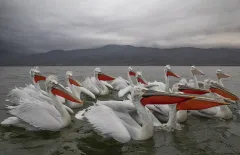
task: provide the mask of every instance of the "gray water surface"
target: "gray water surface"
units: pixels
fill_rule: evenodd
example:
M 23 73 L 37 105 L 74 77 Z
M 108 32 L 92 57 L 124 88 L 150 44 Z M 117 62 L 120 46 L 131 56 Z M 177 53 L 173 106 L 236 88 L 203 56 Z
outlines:
M 151 139 L 143 141 L 137 141 L 131 140 L 129 143 L 121 144 L 112 139 L 107 139 L 100 136 L 95 133 L 87 122 L 73 119 L 71 126 L 58 132 L 50 132 L 46 131 L 36 132 L 30 132 L 23 129 L 12 127 L 0 127 L 0 154 L 9 155 L 30 155 L 34 154 L 41 155 L 50 154 L 54 155 L 93 154 L 102 154 L 107 155 L 114 154 L 144 154 L 191 155 L 195 154 L 200 155 L 231 154 L 240 154 L 240 118 L 236 106 L 231 105 L 234 114 L 234 118 L 227 121 L 216 119 L 208 119 L 195 116 L 189 116 L 181 131 L 168 132 L 166 131 L 156 131 Z M 8 92 L 16 86 L 23 86 L 31 82 L 29 75 L 30 67 L 0 67 L 0 122 L 9 116 L 4 108 L 4 104 L 9 104 L 5 100 Z M 85 77 L 93 75 L 93 69 L 96 68 L 92 66 L 70 67 L 57 66 L 59 67 L 40 67 L 41 72 L 46 75 L 53 74 L 57 75 L 61 83 L 65 86 L 64 77 L 67 70 L 72 70 L 76 79 L 82 81 Z M 220 68 L 231 75 L 232 77 L 223 81 L 225 87 L 229 89 L 240 97 L 240 67 L 199 67 L 210 78 L 215 79 L 215 69 Z M 143 70 L 143 76 L 149 81 L 164 81 L 163 70 L 164 67 L 142 66 L 133 68 Z M 114 76 L 121 76 L 127 79 L 127 66 L 121 66 L 115 67 L 111 66 L 101 67 L 102 71 Z M 172 70 L 178 73 L 181 77 L 191 78 L 189 71 L 189 67 L 180 67 L 172 66 Z M 100 100 L 117 99 L 116 92 L 112 92 L 109 96 L 99 98 Z M 92 104 L 93 100 L 85 96 L 82 97 L 85 102 L 84 108 Z M 176 82 L 176 79 L 171 78 L 171 83 Z M 203 80 L 206 76 L 198 79 Z M 81 110 L 81 108 L 74 111 Z

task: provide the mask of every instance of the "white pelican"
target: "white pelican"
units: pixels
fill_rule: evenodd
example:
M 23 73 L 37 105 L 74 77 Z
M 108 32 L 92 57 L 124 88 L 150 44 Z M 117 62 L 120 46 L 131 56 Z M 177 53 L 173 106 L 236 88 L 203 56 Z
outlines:
M 74 78 L 73 77 L 72 71 L 67 71 L 66 74 L 66 81 L 67 85 L 70 89 L 70 90 L 73 94 L 74 95 L 79 99 L 81 99 L 80 96 L 81 98 L 81 93 L 83 93 L 89 96 L 94 99 L 96 99 L 95 95 L 87 89 L 81 86 L 80 82 L 78 81 Z M 78 108 L 82 106 L 84 104 L 80 104 L 75 102 L 69 101 L 67 100 L 66 102 L 69 106 L 71 108 Z
M 151 87 L 150 89 L 155 91 L 162 92 L 172 92 L 172 91 L 169 86 L 169 78 L 170 76 L 178 78 L 180 78 L 179 75 L 176 74 L 171 70 L 170 65 L 166 65 L 164 69 L 165 84 L 161 82 L 155 82 L 155 84 L 158 83 L 160 84 L 156 87 L 156 86 Z M 152 110 L 155 111 L 159 119 L 164 120 L 171 120 L 169 116 L 170 116 L 171 111 L 175 110 L 174 109 L 173 105 L 162 104 L 160 105 L 148 105 L 147 107 Z M 178 112 L 177 110 L 177 121 L 180 123 L 186 121 L 187 117 L 187 111 L 183 110 L 179 110 Z M 141 76 L 137 78 L 140 79 L 142 79 Z M 176 93 L 176 90 L 173 91 Z M 155 109 L 157 108 L 158 110 Z
M 45 81 L 46 79 L 46 77 L 40 73 L 39 68 L 37 67 L 33 67 L 35 68 L 31 68 L 29 73 L 32 81 L 34 85 L 26 85 L 26 87 L 20 89 L 16 87 L 15 89 L 11 90 L 9 94 L 10 100 L 11 102 L 17 104 L 20 98 L 25 96 L 25 94 L 31 94 L 31 96 L 33 96 L 46 95 L 47 93 L 41 89 L 39 85 L 39 81 Z
M 84 87 L 89 90 L 96 95 L 105 95 L 109 94 L 109 92 L 108 87 L 112 89 L 114 88 L 109 84 L 105 81 L 112 81 L 116 78 L 107 75 L 101 72 L 100 68 L 95 68 L 94 73 L 94 77 L 88 78 L 86 78 L 84 82 L 82 82 L 83 87 Z
M 198 111 L 191 111 L 192 114 L 199 115 L 204 117 L 208 117 L 210 118 L 215 117 L 223 119 L 231 119 L 232 117 L 232 112 L 227 105 L 223 105 L 225 106 L 215 107 Z M 221 101 L 223 101 L 223 98 L 216 94 L 220 91 L 225 91 L 224 95 L 225 94 L 230 94 L 230 92 L 226 91 L 221 80 L 222 78 L 226 78 L 230 76 L 224 73 L 219 69 L 215 71 L 217 72 L 216 73 L 218 81 L 217 84 L 221 86 L 219 87 L 215 84 L 208 86 L 207 87 L 208 83 L 209 82 L 205 82 L 208 80 L 205 80 L 204 88 L 208 88 L 210 87 L 211 92 L 214 92 L 212 93 L 206 94 L 206 96 L 212 97 L 217 99 Z
M 169 76 L 171 76 L 179 78 L 179 76 L 172 71 L 169 65 L 166 65 L 164 70 L 165 80 L 166 85 L 161 82 L 154 82 L 153 84 L 147 85 L 147 82 L 145 82 L 145 85 L 143 82 L 139 82 L 138 85 L 142 87 L 149 87 L 156 91 L 164 92 L 164 91 L 168 92 L 170 91 L 169 84 Z M 157 117 L 162 120 L 167 121 L 168 119 L 169 114 L 170 110 L 169 106 L 172 106 L 170 105 L 165 104 L 159 105 L 154 105 L 150 104 L 146 106 L 147 108 L 156 113 Z M 177 112 L 177 120 L 180 124 L 180 122 L 184 122 L 187 118 L 187 111 L 182 111 L 182 110 Z M 130 91 L 131 91 L 132 87 L 131 84 L 129 87 L 119 91 L 118 95 L 119 94 L 121 93 L 122 97 L 126 93 Z M 137 77 L 138 79 L 138 81 L 145 81 L 142 77 L 140 72 L 135 73 L 136 72 L 134 72 Z M 160 83 L 158 86 L 157 83 Z M 129 78 L 130 80 L 130 77 Z
M 46 98 L 44 97 L 48 96 L 46 92 L 41 89 L 39 85 L 39 81 L 45 81 L 46 79 L 46 77 L 40 73 L 39 68 L 37 67 L 33 67 L 35 68 L 31 68 L 29 74 L 30 72 L 30 76 L 34 85 L 30 84 L 31 85 L 26 85 L 26 87 L 22 87 L 18 88 L 16 87 L 15 89 L 11 90 L 8 96 L 10 97 L 10 102 L 17 104 L 19 103 L 20 98 L 30 95 L 31 97 L 35 97 L 37 98 L 41 97 Z
M 197 79 L 196 75 L 205 75 L 202 71 L 198 69 L 194 66 L 191 66 L 190 70 L 193 76 L 194 82 L 194 87 L 196 88 L 200 88 L 199 84 L 200 85 L 201 83 L 201 88 L 203 88 L 203 85 L 201 81 L 200 83 Z
M 100 68 L 95 68 L 94 73 L 94 77 L 91 78 L 92 81 L 95 85 L 99 91 L 99 94 L 97 95 L 107 95 L 109 94 L 109 90 L 108 87 L 112 88 L 112 86 L 105 81 L 111 81 L 115 79 L 115 78 L 112 77 L 105 74 L 101 72 Z
M 26 87 L 22 87 L 18 88 L 17 87 L 10 91 L 9 95 L 8 95 L 10 99 L 9 99 L 11 103 L 13 103 L 16 105 L 24 103 L 19 101 L 22 98 L 28 98 L 32 100 L 33 100 L 33 98 L 44 101 L 46 101 L 49 103 L 53 102 L 51 100 L 51 99 L 46 91 L 42 90 L 39 85 L 39 81 L 45 81 L 46 79 L 46 77 L 42 74 L 40 72 L 38 67 L 35 67 L 30 69 L 30 76 L 34 85 L 26 85 Z M 57 97 L 63 104 L 65 101 L 64 97 L 58 96 Z M 71 113 L 73 113 L 72 109 L 64 105 L 65 108 Z M 6 108 L 9 109 L 13 108 L 15 107 L 9 106 L 7 104 Z
M 134 84 L 131 77 L 136 77 L 136 73 L 133 68 L 129 66 L 128 68 L 128 72 L 127 77 L 128 77 L 129 85 L 126 87 L 120 90 L 119 89 L 118 96 L 118 97 L 122 97 L 128 93 L 130 93 L 132 88 L 134 85 Z
M 222 82 L 222 78 L 227 78 L 231 76 L 223 72 L 219 69 L 217 69 L 216 72 L 217 77 L 218 81 L 219 82 L 216 82 L 210 81 L 211 84 L 209 89 L 210 89 L 211 92 L 217 94 L 219 96 L 223 97 L 225 101 L 232 103 L 236 103 L 238 104 L 240 100 L 239 97 L 232 93 L 224 87 L 223 83 Z M 234 101 L 236 102 L 231 102 Z
M 129 95 L 129 100 L 118 101 L 114 100 L 102 101 L 98 101 L 97 100 L 96 105 L 104 105 L 109 107 L 113 110 L 115 111 L 119 111 L 119 109 L 122 113 L 123 111 L 123 109 L 125 109 L 124 111 L 129 113 L 131 117 L 135 120 L 140 124 L 142 124 L 142 122 L 137 112 L 136 113 L 136 108 L 132 100 L 131 95 Z M 161 124 L 157 118 L 151 113 L 153 121 L 154 127 L 159 127 Z M 145 89 L 147 90 L 146 88 L 139 86 L 137 87 L 140 87 L 145 90 Z M 147 110 L 149 108 L 147 107 L 152 105 L 147 105 L 146 105 Z M 159 110 L 157 109 L 155 108 L 155 110 Z
M 217 78 L 217 82 L 212 80 L 208 80 L 209 83 L 211 84 L 209 90 L 210 88 L 210 91 L 219 95 L 225 98 L 229 99 L 233 101 L 239 102 L 239 98 L 224 87 L 222 80 L 222 78 L 227 78 L 231 76 L 223 72 L 219 69 L 217 69 L 216 72 Z
M 81 119 L 84 115 L 84 119 L 85 117 L 91 125 L 92 124 L 95 130 L 102 135 L 114 138 L 116 140 L 122 143 L 124 143 L 128 142 L 131 138 L 135 140 L 145 140 L 150 138 L 153 134 L 154 128 L 153 123 L 152 116 L 151 112 L 140 103 L 141 97 L 145 89 L 141 87 L 137 86 L 134 86 L 131 94 L 132 102 L 134 105 L 141 120 L 142 124 L 142 126 L 139 125 L 130 115 L 126 109 L 119 107 L 116 111 L 111 108 L 105 105 L 97 105 L 89 107 L 88 109 L 75 115 L 76 118 Z
M 10 117 L 1 122 L 1 125 L 6 126 L 10 126 L 10 125 L 24 128 L 28 130 L 45 130 L 56 131 L 60 130 L 60 129 L 68 126 L 71 122 L 71 117 L 65 108 L 56 96 L 60 96 L 74 102 L 79 102 L 77 103 L 82 104 L 82 101 L 77 98 L 67 91 L 65 88 L 58 84 L 57 79 L 57 78 L 51 75 L 46 79 L 45 85 L 47 91 L 52 100 L 53 104 L 53 105 L 49 103 L 41 101 L 42 100 L 28 100 L 28 98 L 24 98 L 20 100 L 22 101 L 20 102 L 25 102 L 8 111 L 14 117 Z
M 48 93 L 40 88 L 39 81 L 45 81 L 46 79 L 46 75 L 45 77 L 42 73 L 41 75 L 39 68 L 37 66 L 33 68 L 32 68 L 29 73 L 30 73 L 30 77 L 32 78 L 32 81 L 34 85 L 36 92 L 41 93 L 43 95 L 48 96 Z M 60 96 L 57 96 L 62 103 L 66 102 L 65 101 L 65 99 Z M 28 85 L 30 89 L 31 88 L 34 88 L 30 86 L 32 85 Z
M 47 95 L 47 92 L 41 89 L 39 83 L 39 81 L 45 81 L 46 79 L 46 77 L 40 73 L 40 71 L 38 67 L 37 66 L 33 68 L 31 68 L 29 73 L 36 90 L 40 92 L 44 95 Z
M 220 69 L 217 69 L 216 72 L 217 81 L 211 80 L 209 81 L 212 82 L 217 83 L 223 87 L 224 87 L 222 80 L 222 79 L 227 78 L 229 78 L 231 76 L 225 73 Z

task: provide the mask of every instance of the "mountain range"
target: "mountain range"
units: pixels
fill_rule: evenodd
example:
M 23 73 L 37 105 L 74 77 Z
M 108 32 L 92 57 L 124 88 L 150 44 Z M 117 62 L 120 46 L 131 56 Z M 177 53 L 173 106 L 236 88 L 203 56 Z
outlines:
M 207 49 L 187 47 L 175 48 L 170 48 L 166 49 L 145 47 L 137 47 L 129 45 L 107 45 L 102 47 L 96 48 L 86 49 L 64 50 L 54 50 L 44 53 L 29 54 L 24 54 L 20 52 L 16 52 L 16 48 L 8 49 L 10 48 L 0 48 L 0 66 L 25 66 L 34 65 L 53 66 L 58 65 L 75 66 L 79 65 L 92 66 L 100 65 L 98 66 L 109 65 L 117 66 L 120 65 L 164 65 L 168 64 L 173 65 L 189 66 L 190 65 L 213 66 L 239 66 L 240 64 L 239 55 L 240 57 L 240 49 L 230 48 L 211 48 Z

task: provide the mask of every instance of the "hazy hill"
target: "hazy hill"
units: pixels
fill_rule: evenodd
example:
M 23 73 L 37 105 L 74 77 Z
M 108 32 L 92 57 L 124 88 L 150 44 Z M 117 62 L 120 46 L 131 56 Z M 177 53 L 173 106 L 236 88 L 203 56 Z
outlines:
M 239 59 L 240 53 L 240 49 L 222 48 L 218 48 L 204 49 L 187 47 L 179 48 L 163 49 L 143 47 L 136 47 L 128 45 L 109 45 L 99 48 L 70 50 L 66 51 L 62 50 L 55 50 L 44 53 L 35 54 L 29 55 L 25 55 L 13 53 L 12 54 L 8 51 L 2 54 L 2 51 L 0 51 L 0 65 L 164 65 L 168 64 L 175 65 L 235 65 L 240 65 L 240 61 Z

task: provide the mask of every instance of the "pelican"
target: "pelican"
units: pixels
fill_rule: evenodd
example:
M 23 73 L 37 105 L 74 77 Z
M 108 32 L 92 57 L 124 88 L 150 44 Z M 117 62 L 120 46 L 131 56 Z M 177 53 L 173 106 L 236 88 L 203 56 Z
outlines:
M 40 96 L 40 95 L 44 97 L 47 93 L 41 89 L 38 82 L 41 81 L 45 81 L 46 79 L 46 77 L 40 73 L 39 68 L 37 67 L 33 67 L 35 68 L 31 68 L 29 73 L 32 81 L 34 85 L 26 85 L 26 87 L 22 88 L 21 87 L 19 88 L 16 87 L 15 89 L 11 90 L 8 96 L 10 97 L 10 102 L 17 104 L 21 97 L 22 97 L 26 96 L 30 94 L 32 96 Z
M 109 84 L 105 81 L 112 81 L 116 78 L 107 75 L 103 73 L 102 73 L 100 68 L 95 68 L 94 73 L 94 77 L 88 78 L 81 84 L 85 87 L 85 88 L 89 90 L 96 95 L 107 95 L 109 94 L 109 90 L 108 87 L 112 89 L 114 88 Z
M 39 81 L 45 81 L 46 79 L 46 75 L 45 77 L 42 73 L 41 75 L 39 68 L 37 66 L 33 68 L 30 71 L 30 76 L 32 79 L 32 81 L 34 85 L 34 87 L 33 87 L 30 84 L 28 88 L 32 88 L 31 89 L 35 88 L 36 91 L 39 95 L 39 93 L 48 97 L 49 97 L 48 93 L 46 91 L 42 90 L 39 84 Z M 65 99 L 60 96 L 57 96 L 62 103 L 66 102 L 65 101 Z
M 226 98 L 227 100 L 228 103 L 229 101 L 229 100 L 236 101 L 237 105 L 238 104 L 240 100 L 239 97 L 232 93 L 224 87 L 223 83 L 222 82 L 222 78 L 227 78 L 231 76 L 223 72 L 219 69 L 217 69 L 216 72 L 217 77 L 218 81 L 217 82 L 209 81 L 209 80 L 207 81 L 211 84 L 209 89 L 210 89 L 211 92 L 217 94 L 219 96 L 223 97 L 226 102 Z M 230 103 L 234 103 L 236 102 L 232 102 L 230 101 Z
M 203 85 L 201 81 L 200 83 L 197 79 L 196 75 L 205 75 L 202 71 L 198 69 L 194 66 L 191 66 L 190 70 L 192 74 L 194 81 L 194 86 L 192 87 L 199 88 L 201 87 L 199 86 L 200 84 L 202 89 L 203 87 Z M 192 81 L 191 82 L 192 84 Z
M 148 89 L 161 92 L 167 92 L 171 91 L 169 87 L 169 76 L 171 76 L 179 78 L 179 76 L 172 71 L 169 65 L 166 65 L 164 69 L 165 80 L 165 84 L 161 82 L 157 82 L 151 83 L 148 85 L 147 81 L 146 83 L 145 81 L 141 75 L 140 71 L 136 73 L 137 78 L 139 82 L 138 83 L 139 86 L 148 88 Z M 152 105 L 147 105 L 147 109 L 148 108 L 152 111 L 156 112 L 158 118 L 165 121 L 169 119 L 168 118 L 170 110 L 169 105 L 164 104 L 162 105 L 154 105 L 150 104 Z M 177 114 L 177 118 L 178 122 L 184 122 L 187 118 L 187 111 L 178 111 Z M 124 89 L 118 92 L 121 93 L 122 96 L 126 94 L 123 94 L 131 91 L 132 87 L 133 86 L 129 86 L 129 87 Z M 156 84 L 158 83 L 158 85 Z
M 232 112 L 227 105 L 223 105 L 225 106 L 215 107 L 199 111 L 191 111 L 192 114 L 199 115 L 201 116 L 210 118 L 215 117 L 223 119 L 231 119 L 232 117 Z M 223 90 L 224 88 L 223 84 L 221 80 L 222 78 L 226 78 L 230 76 L 224 73 L 219 69 L 216 70 L 216 71 L 217 81 L 218 79 L 217 84 L 221 86 L 221 88 L 217 87 L 217 88 L 212 85 L 208 86 L 209 82 L 205 82 L 204 87 L 207 88 L 211 87 L 210 88 L 210 89 L 213 93 L 206 94 L 206 96 L 213 97 L 219 100 L 223 101 L 223 98 L 216 94 L 220 90 Z M 212 82 L 214 83 L 216 82 L 211 81 L 210 83 Z M 219 90 L 218 91 L 214 91 L 217 90 Z M 208 81 L 207 79 L 206 81 Z M 215 85 L 216 87 L 216 84 Z
M 114 100 L 102 101 L 98 101 L 94 104 L 99 105 L 104 105 L 109 107 L 115 111 L 119 111 L 119 109 L 122 113 L 123 112 L 122 108 L 123 109 L 125 109 L 124 111 L 127 112 L 129 113 L 132 118 L 138 122 L 138 124 L 142 124 L 142 122 L 137 112 L 136 113 L 136 108 L 132 100 L 131 95 L 129 95 L 128 98 L 129 98 L 128 100 L 118 101 Z M 161 122 L 159 122 L 159 121 L 151 112 L 151 114 L 153 121 L 154 127 L 158 127 L 161 126 Z M 147 90 L 146 88 L 139 86 L 137 87 L 140 87 L 145 90 Z M 149 110 L 148 106 L 150 106 L 149 104 L 145 107 Z M 155 110 L 158 110 L 156 107 Z
M 44 95 L 48 95 L 46 91 L 45 91 L 40 88 L 39 81 L 45 81 L 46 79 L 46 77 L 40 73 L 40 71 L 38 67 L 37 66 L 33 68 L 31 68 L 29 73 L 35 88 L 36 88 L 36 90 L 40 92 Z
M 158 118 L 164 120 L 170 120 L 170 114 L 174 109 L 173 105 L 170 105 L 165 104 L 161 105 L 149 105 L 148 108 L 156 112 L 157 112 L 157 114 L 160 114 Z M 152 90 L 154 90 L 160 92 L 172 92 L 172 91 L 169 86 L 169 78 L 170 76 L 178 78 L 180 78 L 179 75 L 176 74 L 171 70 L 170 65 L 166 65 L 164 69 L 165 84 L 160 84 L 158 88 Z M 180 123 L 186 121 L 187 117 L 187 111 L 183 110 L 178 110 L 176 116 L 177 114 L 177 121 Z M 173 91 L 176 93 L 176 92 L 175 88 Z M 156 111 L 155 108 L 159 109 Z M 161 86 L 163 87 L 160 87 Z
M 132 88 L 134 85 L 134 84 L 131 77 L 135 77 L 136 75 L 136 73 L 133 68 L 129 66 L 128 68 L 128 72 L 127 77 L 128 77 L 129 85 L 126 87 L 120 90 L 119 89 L 118 96 L 118 97 L 122 97 L 128 93 L 130 93 Z
M 217 83 L 223 87 L 224 87 L 222 80 L 222 79 L 227 78 L 229 78 L 231 76 L 225 73 L 220 69 L 217 69 L 216 72 L 217 81 L 211 80 L 210 81 L 210 82 Z
M 83 93 L 89 96 L 94 99 L 96 99 L 95 95 L 87 89 L 81 86 L 80 82 L 76 80 L 73 76 L 73 75 L 72 71 L 67 71 L 66 74 L 66 81 L 67 85 L 70 89 L 70 90 L 73 94 L 74 95 L 79 99 L 81 99 L 80 96 L 81 98 L 81 93 Z M 83 104 L 76 103 L 76 102 L 69 101 L 65 102 L 68 104 L 70 108 L 78 108 L 82 106 Z
M 28 100 L 28 98 L 23 98 L 22 97 L 21 102 L 25 102 L 8 111 L 13 116 L 8 118 L 1 122 L 1 125 L 6 126 L 10 126 L 10 125 L 24 128 L 28 130 L 43 130 L 56 131 L 60 130 L 60 129 L 68 126 L 71 122 L 71 117 L 57 96 L 60 96 L 67 99 L 77 103 L 82 104 L 82 101 L 77 98 L 67 91 L 63 86 L 59 84 L 57 79 L 55 76 L 49 75 L 51 76 L 48 76 L 45 83 L 46 89 L 53 102 L 53 105 L 46 102 L 47 101 L 44 102 L 40 100 Z
M 22 87 L 18 88 L 17 87 L 10 91 L 9 95 L 8 95 L 10 99 L 9 98 L 10 102 L 11 102 L 18 105 L 19 104 L 24 102 L 19 102 L 21 98 L 31 98 L 40 99 L 49 102 L 51 102 L 51 98 L 49 97 L 48 93 L 40 88 L 39 81 L 45 81 L 47 77 L 40 73 L 40 72 L 38 67 L 33 67 L 35 68 L 31 68 L 29 73 L 31 78 L 34 85 L 30 84 L 31 85 L 26 85 L 26 87 Z M 59 96 L 57 96 L 62 103 L 66 102 L 65 101 L 65 99 L 63 97 Z M 69 107 L 65 106 L 65 107 L 70 113 L 74 113 L 73 112 Z M 6 108 L 9 109 L 13 108 L 12 106 L 8 106 L 7 104 Z
M 132 104 L 133 103 L 141 120 L 142 124 L 142 126 L 139 125 L 130 115 L 126 109 L 120 107 L 117 111 L 105 105 L 97 105 L 89 107 L 88 109 L 83 112 L 78 113 L 74 116 L 78 119 L 80 119 L 83 117 L 91 124 L 93 125 L 94 130 L 95 130 L 100 134 L 109 137 L 111 137 L 116 140 L 122 143 L 126 143 L 127 142 L 131 139 L 138 140 L 145 140 L 151 138 L 153 134 L 154 128 L 152 116 L 151 112 L 140 103 L 141 97 L 144 92 L 146 88 L 143 88 L 135 85 L 131 91 Z

